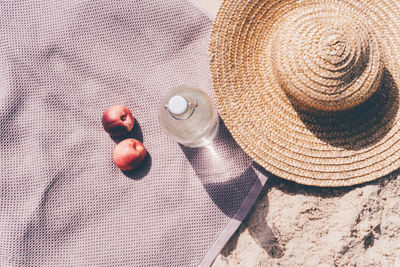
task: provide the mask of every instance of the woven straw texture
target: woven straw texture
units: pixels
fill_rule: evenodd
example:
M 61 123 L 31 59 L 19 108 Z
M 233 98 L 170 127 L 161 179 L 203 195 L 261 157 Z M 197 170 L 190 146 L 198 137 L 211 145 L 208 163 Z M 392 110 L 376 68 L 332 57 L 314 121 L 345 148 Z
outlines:
M 212 96 L 207 46 L 212 21 L 188 1 L 174 0 L 117 0 L 75 1 L 55 0 L 50 1 L 26 0 L 22 1 L 1 1 L 0 8 L 0 252 L 0 267 L 22 267 L 169 266 L 208 266 L 239 225 L 252 206 L 266 179 L 253 165 L 252 161 L 236 144 L 223 126 L 212 144 L 208 148 L 188 149 L 180 146 L 165 135 L 159 126 L 157 118 L 159 102 L 172 88 L 185 84 L 203 89 Z M 117 143 L 102 128 L 101 117 L 106 108 L 117 104 L 127 105 L 137 120 L 130 136 L 143 142 L 149 154 L 141 168 L 132 172 L 121 172 L 112 161 L 112 152 Z
M 399 62 L 400 58 L 400 2 L 385 0 L 380 1 L 334 0 L 311 1 L 273 0 L 242 1 L 224 1 L 215 20 L 210 41 L 211 69 L 217 106 L 225 123 L 239 145 L 258 163 L 275 175 L 304 184 L 319 186 L 347 186 L 369 181 L 385 175 L 400 167 L 400 131 L 397 84 L 400 80 Z

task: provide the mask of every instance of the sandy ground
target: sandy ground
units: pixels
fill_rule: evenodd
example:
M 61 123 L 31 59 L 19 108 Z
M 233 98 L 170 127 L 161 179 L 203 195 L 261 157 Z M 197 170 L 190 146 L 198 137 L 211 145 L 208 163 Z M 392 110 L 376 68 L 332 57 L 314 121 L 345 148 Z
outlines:
M 375 266 L 400 266 L 400 180 L 398 171 L 388 176 L 367 184 L 344 188 L 320 188 L 301 185 L 274 177 L 269 179 L 256 204 L 242 225 L 228 243 L 214 262 L 213 267 L 238 266 L 250 267 L 255 266 Z M 222 0 L 190 0 L 213 19 Z
M 234 266 L 391 266 L 400 266 L 400 184 L 399 171 L 388 176 L 367 184 L 344 188 L 322 188 L 305 186 L 273 177 L 269 179 L 256 204 L 242 225 L 228 243 L 214 262 L 213 267 Z

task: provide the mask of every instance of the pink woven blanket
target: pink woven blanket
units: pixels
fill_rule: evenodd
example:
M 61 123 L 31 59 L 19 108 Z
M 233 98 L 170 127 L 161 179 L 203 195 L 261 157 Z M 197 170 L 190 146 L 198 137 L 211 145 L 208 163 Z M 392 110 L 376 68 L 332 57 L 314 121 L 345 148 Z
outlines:
M 209 265 L 249 211 L 267 178 L 259 172 L 254 163 L 241 151 L 223 125 L 217 137 L 210 146 L 197 149 L 184 148 L 171 140 L 162 132 L 157 120 L 158 103 L 167 92 L 177 86 L 185 84 L 203 89 L 212 97 L 207 48 L 212 21 L 187 0 L 96 0 L 52 0 L 0 1 L 0 261 L 0 266 L 186 266 Z M 139 170 L 126 173 L 120 171 L 112 162 L 112 153 L 115 143 L 102 129 L 101 116 L 106 107 L 120 103 L 129 107 L 137 120 L 132 137 L 142 140 L 150 155 Z

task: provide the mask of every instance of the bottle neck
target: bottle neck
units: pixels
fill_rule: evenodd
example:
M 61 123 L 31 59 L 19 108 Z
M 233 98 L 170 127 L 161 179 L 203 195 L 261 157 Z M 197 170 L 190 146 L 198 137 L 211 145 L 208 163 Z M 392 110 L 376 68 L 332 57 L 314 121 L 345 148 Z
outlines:
M 193 114 L 198 106 L 198 104 L 196 101 L 192 101 L 182 96 L 178 95 L 170 98 L 168 102 L 165 107 L 169 113 L 174 119 L 179 120 L 186 120 L 190 118 Z

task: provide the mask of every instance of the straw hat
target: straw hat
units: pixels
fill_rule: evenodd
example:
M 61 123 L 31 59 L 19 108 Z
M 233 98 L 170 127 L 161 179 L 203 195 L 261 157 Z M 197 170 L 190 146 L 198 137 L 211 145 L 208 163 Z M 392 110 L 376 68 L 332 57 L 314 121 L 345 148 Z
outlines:
M 211 58 L 210 65 L 214 88 L 215 100 L 223 120 L 237 142 L 256 162 L 275 175 L 304 184 L 319 186 L 347 186 L 366 182 L 388 174 L 400 167 L 400 131 L 397 84 L 400 80 L 400 2 L 385 0 L 284 0 L 257 0 L 253 1 L 225 0 L 222 5 L 214 23 L 209 46 Z

